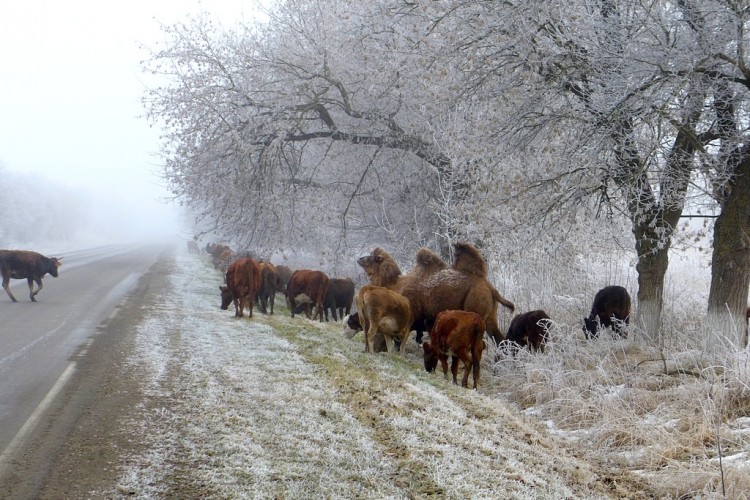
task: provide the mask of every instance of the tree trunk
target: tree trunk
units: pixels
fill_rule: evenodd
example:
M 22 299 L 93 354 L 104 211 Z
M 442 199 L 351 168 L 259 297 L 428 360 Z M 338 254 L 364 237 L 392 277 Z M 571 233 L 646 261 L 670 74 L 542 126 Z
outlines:
M 635 237 L 638 260 L 636 267 L 638 276 L 637 311 L 635 315 L 634 322 L 638 327 L 642 328 L 647 336 L 653 339 L 659 334 L 663 304 L 663 289 L 665 277 L 668 267 L 669 239 L 660 249 L 658 236 L 650 234 L 653 230 L 644 222 L 634 224 L 633 232 Z
M 722 348 L 737 349 L 747 346 L 747 329 L 746 312 L 750 279 L 750 157 L 745 155 L 728 187 L 721 212 L 715 222 L 711 272 L 711 282 L 706 323 L 706 350 L 712 352 L 717 352 Z

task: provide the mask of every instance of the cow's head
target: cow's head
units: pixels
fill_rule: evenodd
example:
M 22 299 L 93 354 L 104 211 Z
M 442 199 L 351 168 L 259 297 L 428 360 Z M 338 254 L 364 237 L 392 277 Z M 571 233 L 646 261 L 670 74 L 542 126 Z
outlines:
M 436 349 L 431 346 L 430 342 L 425 342 L 422 344 L 424 353 L 424 362 L 425 370 L 429 373 L 434 372 L 437 366 L 438 362 L 438 358 Z
M 592 318 L 585 318 L 583 321 L 583 331 L 587 339 L 594 338 L 598 336 L 599 323 L 598 318 L 590 319 Z
M 58 268 L 62 265 L 61 261 L 63 257 L 57 258 L 48 258 L 48 265 L 46 271 L 49 274 L 54 277 L 58 277 Z
M 220 309 L 227 310 L 229 306 L 233 300 L 233 295 L 227 286 L 220 285 L 221 299 L 221 304 Z

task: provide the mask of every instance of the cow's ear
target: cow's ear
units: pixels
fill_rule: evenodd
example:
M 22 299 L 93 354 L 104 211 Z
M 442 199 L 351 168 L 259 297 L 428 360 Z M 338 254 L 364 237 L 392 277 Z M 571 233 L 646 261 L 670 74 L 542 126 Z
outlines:
M 62 257 L 59 257 L 54 259 L 56 267 L 60 267 L 62 264 L 61 259 L 62 261 Z

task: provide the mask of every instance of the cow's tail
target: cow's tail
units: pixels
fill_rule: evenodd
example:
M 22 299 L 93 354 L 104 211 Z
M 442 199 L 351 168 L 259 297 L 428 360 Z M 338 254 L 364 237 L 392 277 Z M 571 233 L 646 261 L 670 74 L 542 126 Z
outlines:
M 507 299 L 501 296 L 499 292 L 492 286 L 492 293 L 494 300 L 498 302 L 507 308 L 512 312 L 516 309 L 513 303 Z

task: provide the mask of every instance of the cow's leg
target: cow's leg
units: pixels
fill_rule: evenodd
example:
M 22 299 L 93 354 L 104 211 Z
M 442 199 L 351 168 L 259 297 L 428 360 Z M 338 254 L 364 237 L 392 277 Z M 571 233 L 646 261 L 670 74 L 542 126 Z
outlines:
M 10 279 L 9 275 L 7 278 L 3 277 L 3 280 L 2 285 L 6 292 L 13 302 L 17 302 L 17 300 L 12 293 L 9 286 Z
M 438 355 L 444 374 L 445 379 L 448 380 L 448 370 L 447 355 L 440 353 Z
M 455 358 L 459 358 L 464 365 L 464 371 L 462 381 L 462 387 L 468 387 L 468 379 L 470 374 L 472 370 L 472 360 L 467 351 L 463 351 L 458 357 L 454 357 L 454 362 L 456 365 L 454 372 L 454 383 L 456 382 L 455 377 L 456 379 L 458 364 Z M 475 381 L 475 388 L 476 386 L 476 379 Z
M 454 385 L 457 385 L 457 374 L 458 370 L 459 360 L 458 356 L 454 355 L 451 358 L 451 371 Z
M 393 352 L 394 348 L 394 340 L 392 336 L 384 333 L 384 337 L 386 346 L 387 353 L 390 354 Z
M 42 284 L 41 279 L 37 282 L 39 286 L 37 290 L 35 292 L 33 288 L 34 283 L 34 279 L 32 278 L 27 278 L 28 285 L 29 289 L 29 296 L 31 301 L 36 302 L 35 296 L 42 288 Z
M 270 314 L 273 315 L 274 306 L 275 298 L 275 293 L 272 293 L 269 298 L 270 306 Z
M 234 298 L 233 300 L 235 308 L 236 313 L 235 314 L 236 317 L 242 317 L 243 315 L 242 307 L 242 303 L 241 299 L 237 298 Z

